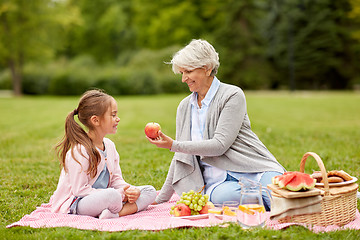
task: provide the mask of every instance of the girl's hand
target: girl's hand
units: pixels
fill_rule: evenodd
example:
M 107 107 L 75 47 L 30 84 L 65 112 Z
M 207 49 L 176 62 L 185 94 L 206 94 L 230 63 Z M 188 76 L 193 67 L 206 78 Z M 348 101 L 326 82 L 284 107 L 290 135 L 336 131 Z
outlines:
M 159 130 L 159 137 L 155 139 L 152 139 L 146 136 L 150 143 L 154 144 L 155 145 L 160 148 L 164 148 L 171 149 L 173 141 L 174 140 L 170 137 L 161 132 L 161 130 Z
M 127 195 L 126 197 L 125 191 L 130 188 L 130 185 L 125 185 L 127 186 L 123 187 L 123 191 L 124 195 L 123 202 L 127 202 L 128 200 L 127 199 Z
M 126 189 L 124 188 L 125 197 L 129 203 L 133 203 L 137 200 L 140 195 L 140 190 L 135 187 L 130 187 Z

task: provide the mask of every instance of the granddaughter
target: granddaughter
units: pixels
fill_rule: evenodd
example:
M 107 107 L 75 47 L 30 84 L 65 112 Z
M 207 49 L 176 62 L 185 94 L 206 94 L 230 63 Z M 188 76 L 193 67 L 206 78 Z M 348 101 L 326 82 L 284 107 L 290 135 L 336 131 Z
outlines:
M 109 139 L 104 137 L 108 134 L 115 134 L 120 119 L 117 115 L 117 104 L 114 98 L 103 92 L 98 90 L 91 90 L 84 93 L 80 100 L 78 107 L 73 111 L 68 114 L 65 124 L 65 135 L 63 139 L 56 147 L 59 156 L 62 169 L 57 188 L 52 197 L 52 212 L 86 215 L 102 219 L 115 218 L 121 216 L 128 215 L 146 209 L 155 199 L 156 195 L 156 191 L 154 187 L 149 185 L 133 187 L 124 181 L 119 164 L 119 155 L 113 142 Z M 81 123 L 87 128 L 87 132 L 73 119 L 77 115 Z

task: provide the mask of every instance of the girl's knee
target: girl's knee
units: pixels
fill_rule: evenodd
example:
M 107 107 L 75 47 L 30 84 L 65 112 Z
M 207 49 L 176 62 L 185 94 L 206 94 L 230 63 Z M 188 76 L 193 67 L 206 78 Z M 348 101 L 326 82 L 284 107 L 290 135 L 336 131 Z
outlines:
M 120 192 L 113 188 L 106 188 L 108 189 L 104 189 L 105 198 L 109 200 L 111 202 L 116 202 L 114 203 L 122 202 L 123 197 Z
M 136 202 L 138 209 L 138 211 L 141 211 L 145 209 L 151 204 L 154 202 L 156 197 L 157 193 L 156 189 L 152 186 L 151 185 L 147 185 L 145 186 L 141 186 L 137 187 L 140 189 L 140 195 Z
M 141 195 L 147 195 L 145 196 L 149 199 L 150 199 L 154 200 L 152 202 L 154 201 L 157 195 L 157 191 L 156 190 L 153 186 L 149 185 L 145 185 L 147 186 L 143 186 L 143 188 L 141 190 Z

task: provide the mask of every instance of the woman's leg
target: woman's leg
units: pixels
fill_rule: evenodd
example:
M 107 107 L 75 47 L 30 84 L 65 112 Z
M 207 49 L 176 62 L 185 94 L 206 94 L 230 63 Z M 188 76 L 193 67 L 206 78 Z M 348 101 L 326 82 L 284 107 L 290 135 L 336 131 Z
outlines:
M 270 211 L 271 207 L 271 199 L 270 199 L 268 194 L 264 191 L 267 191 L 270 195 L 272 191 L 267 188 L 267 185 L 272 183 L 271 179 L 276 176 L 281 175 L 282 175 L 282 173 L 273 171 L 268 171 L 270 172 L 264 172 L 260 180 L 260 182 L 263 187 L 264 190 L 264 188 L 267 189 L 263 191 L 262 194 L 264 204 L 267 211 Z
M 102 218 L 118 217 L 118 214 L 121 210 L 123 206 L 122 201 L 122 195 L 116 190 L 112 188 L 103 189 L 87 196 L 81 199 L 78 203 L 76 212 L 80 215 L 85 215 L 95 217 L 99 216 L 104 210 L 108 210 L 103 213 L 106 213 Z
M 211 194 L 210 199 L 213 203 L 217 203 L 221 204 L 225 201 L 240 201 L 241 191 L 241 187 L 236 179 L 230 176 L 227 180 L 216 187 Z M 271 193 L 267 188 L 267 184 L 271 184 L 271 178 L 278 175 L 279 175 L 283 174 L 279 172 L 265 172 L 262 176 L 260 180 L 260 183 L 263 187 L 267 189 L 263 191 L 262 196 L 264 204 L 266 210 L 269 211 L 270 209 L 271 204 L 270 203 L 271 201 L 268 195 L 265 191 L 268 191 L 269 195 Z
M 240 197 L 241 187 L 238 183 L 238 181 L 225 181 L 213 189 L 213 190 L 210 197 L 210 201 L 216 204 L 221 204 L 225 201 L 240 201 Z

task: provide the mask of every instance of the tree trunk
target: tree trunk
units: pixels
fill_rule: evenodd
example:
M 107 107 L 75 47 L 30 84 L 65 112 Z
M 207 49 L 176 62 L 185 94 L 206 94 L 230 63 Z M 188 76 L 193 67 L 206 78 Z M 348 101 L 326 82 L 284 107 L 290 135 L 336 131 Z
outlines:
M 22 81 L 21 66 L 17 65 L 13 59 L 9 60 L 9 68 L 11 69 L 11 73 L 13 81 L 13 91 L 15 96 L 21 96 L 22 94 Z

